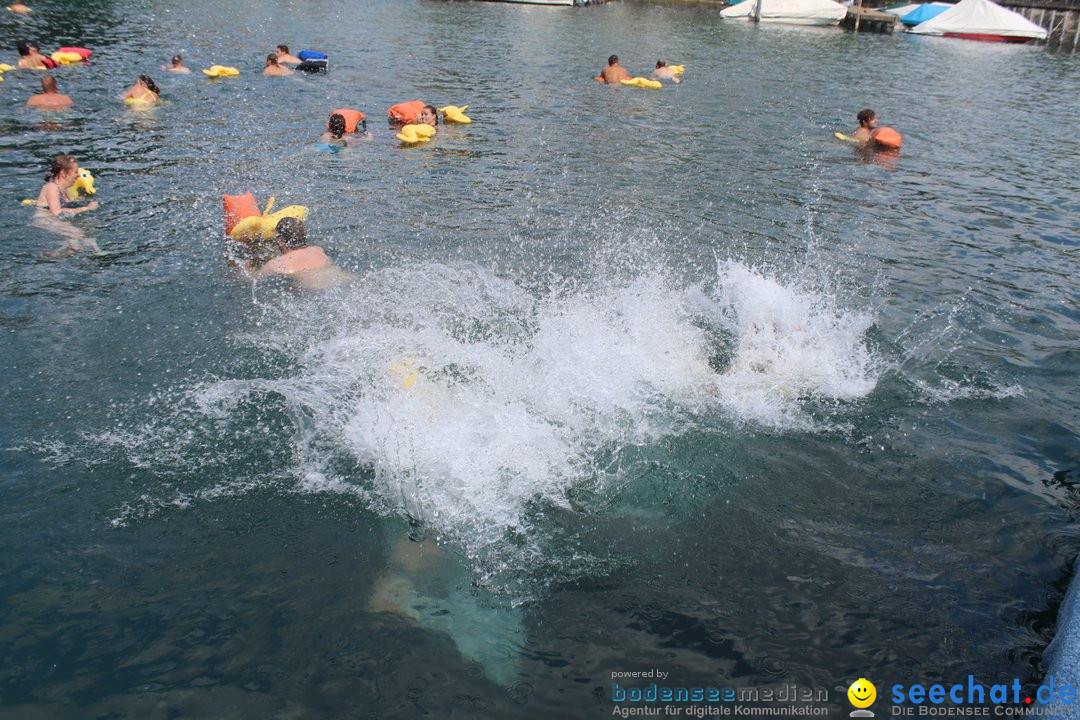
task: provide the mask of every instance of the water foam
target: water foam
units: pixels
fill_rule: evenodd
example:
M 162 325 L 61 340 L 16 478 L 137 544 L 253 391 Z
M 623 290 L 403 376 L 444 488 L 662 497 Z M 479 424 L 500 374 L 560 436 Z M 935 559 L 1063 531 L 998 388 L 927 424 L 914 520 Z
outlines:
M 478 562 L 515 565 L 504 553 L 515 537 L 513 555 L 536 557 L 540 535 L 530 519 L 529 508 L 568 508 L 567 490 L 602 476 L 598 458 L 622 448 L 652 444 L 691 425 L 721 428 L 725 422 L 756 422 L 785 430 L 812 426 L 801 405 L 807 398 L 854 399 L 872 392 L 876 382 L 873 357 L 863 340 L 870 316 L 839 309 L 829 297 L 793 288 L 743 265 L 723 263 L 713 288 L 686 287 L 660 274 L 537 292 L 474 266 L 429 265 L 372 272 L 344 296 L 305 300 L 278 308 L 273 330 L 257 340 L 295 357 L 297 370 L 282 379 L 258 381 L 258 387 L 279 393 L 294 408 L 306 490 L 342 491 L 355 480 L 334 473 L 326 457 L 343 452 L 373 471 L 370 496 L 381 511 L 409 514 Z M 201 394 L 218 402 L 238 389 L 234 380 L 227 389 L 211 386 Z
M 161 478 L 161 487 L 149 488 L 121 508 L 115 524 L 272 484 L 295 491 L 351 494 L 384 514 L 409 515 L 470 558 L 481 582 L 518 576 L 539 564 L 590 569 L 579 548 L 552 549 L 559 532 L 543 514 L 599 512 L 569 503 L 572 488 L 607 494 L 639 475 L 611 459 L 694 428 L 723 434 L 737 424 L 757 424 L 782 431 L 828 428 L 818 400 L 839 404 L 868 395 L 877 383 L 875 358 L 864 341 L 871 317 L 842 307 L 827 293 L 799 287 L 738 263 L 723 262 L 707 283 L 686 283 L 659 272 L 529 288 L 475 265 L 422 264 L 372 271 L 342 292 L 308 296 L 289 294 L 264 303 L 265 317 L 245 340 L 261 351 L 256 377 L 216 380 L 166 391 L 171 397 L 148 400 L 147 422 L 128 422 L 122 431 L 99 433 L 93 440 Z

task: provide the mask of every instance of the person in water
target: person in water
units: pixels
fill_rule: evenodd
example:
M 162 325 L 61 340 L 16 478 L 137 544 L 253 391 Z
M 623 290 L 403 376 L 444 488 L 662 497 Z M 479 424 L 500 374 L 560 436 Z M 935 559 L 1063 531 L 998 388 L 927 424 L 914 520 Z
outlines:
M 279 275 L 288 277 L 301 287 L 308 289 L 322 289 L 347 283 L 353 278 L 332 263 L 321 247 L 308 245 L 305 223 L 298 218 L 286 217 L 279 221 L 275 230 L 281 254 L 267 262 L 255 272 L 255 277 L 260 278 Z
M 287 45 L 277 45 L 276 58 L 279 63 L 298 64 L 302 62 L 300 58 L 294 56 L 289 53 L 289 49 Z
M 125 101 L 130 100 L 134 102 L 145 103 L 152 103 L 157 101 L 160 97 L 160 91 L 158 87 L 149 76 L 144 74 L 138 76 L 133 86 L 127 90 L 123 97 Z
M 877 128 L 878 124 L 878 120 L 875 112 L 871 109 L 863 109 L 857 115 L 858 126 L 851 136 L 861 144 L 865 144 L 870 141 L 873 130 Z
M 608 59 L 608 65 L 600 72 L 599 79 L 608 84 L 619 84 L 621 80 L 630 78 L 630 73 L 623 67 L 619 63 L 619 59 L 617 55 L 611 55 Z
M 681 79 L 675 71 L 670 68 L 665 60 L 661 59 L 656 61 L 656 66 L 652 74 L 652 79 L 659 80 L 670 80 L 677 84 L 681 82 Z
M 17 63 L 17 68 L 34 69 L 49 69 L 57 67 L 58 64 L 50 58 L 41 54 L 37 46 L 33 43 L 19 42 L 16 47 L 20 57 Z
M 32 12 L 31 8 L 23 3 L 16 1 L 15 3 L 7 7 L 8 10 L 19 14 L 24 14 Z
M 43 76 L 41 80 L 42 93 L 31 96 L 26 103 L 27 107 L 48 111 L 64 109 L 69 107 L 74 103 L 69 96 L 59 93 L 56 79 L 51 76 Z
M 186 66 L 185 66 L 181 55 L 177 54 L 172 57 L 170 65 L 164 67 L 170 72 L 181 74 L 190 74 L 191 70 Z
M 100 252 L 94 240 L 87 237 L 83 231 L 60 218 L 73 216 L 98 208 L 98 203 L 93 201 L 82 207 L 65 207 L 65 192 L 77 180 L 79 173 L 78 162 L 70 155 L 62 154 L 54 157 L 50 166 L 50 171 L 35 203 L 35 213 L 31 225 L 61 236 L 66 240 L 58 250 L 44 252 L 47 257 L 67 257 L 86 247 L 92 249 L 95 253 Z
M 293 70 L 279 64 L 279 57 L 272 53 L 267 55 L 263 75 L 270 76 L 281 76 L 293 74 Z
M 329 118 L 327 129 L 320 138 L 320 142 L 330 145 L 345 146 L 348 142 L 345 137 L 346 131 L 346 121 L 344 116 L 338 113 L 332 113 Z

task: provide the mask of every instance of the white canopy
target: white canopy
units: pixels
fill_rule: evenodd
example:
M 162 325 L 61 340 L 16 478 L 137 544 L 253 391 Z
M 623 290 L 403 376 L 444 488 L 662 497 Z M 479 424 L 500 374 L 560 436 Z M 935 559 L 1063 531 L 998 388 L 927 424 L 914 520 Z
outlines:
M 763 21 L 786 22 L 801 24 L 834 24 L 846 16 L 847 8 L 833 0 L 762 0 L 761 18 Z M 744 0 L 737 4 L 723 9 L 720 14 L 723 18 L 748 17 L 752 15 L 757 0 Z
M 909 32 L 920 34 L 937 35 L 949 34 L 972 35 L 987 35 L 1041 39 L 1046 39 L 1047 31 L 1024 17 L 989 0 L 962 0 L 957 5 L 935 17 L 912 28 Z
M 901 17 L 920 8 L 925 3 L 915 3 L 896 7 L 884 8 L 883 11 Z M 937 2 L 930 2 L 929 4 L 933 6 L 938 6 L 951 7 L 953 3 Z

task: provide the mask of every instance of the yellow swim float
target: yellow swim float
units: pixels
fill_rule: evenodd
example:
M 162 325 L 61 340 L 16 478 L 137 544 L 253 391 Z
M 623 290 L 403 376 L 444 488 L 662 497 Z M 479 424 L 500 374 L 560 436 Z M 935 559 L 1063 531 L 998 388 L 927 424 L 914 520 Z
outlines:
M 276 212 L 271 213 L 276 198 L 271 197 L 261 215 L 259 216 L 246 217 L 238 221 L 228 234 L 232 239 L 247 241 L 255 238 L 268 239 L 275 237 L 277 222 L 286 217 L 293 217 L 303 221 L 308 217 L 308 207 L 296 205 L 286 207 Z
M 214 65 L 207 69 L 203 69 L 202 72 L 209 77 L 213 78 L 226 77 L 234 77 L 239 75 L 239 72 L 237 68 L 229 66 Z
M 434 126 L 423 123 L 416 124 L 408 124 L 402 127 L 400 132 L 395 135 L 396 139 L 407 145 L 411 145 L 428 141 L 438 132 Z
M 661 82 L 643 77 L 636 77 L 634 78 L 621 80 L 621 85 L 628 86 L 651 89 L 660 89 L 662 86 Z
M 464 115 L 464 111 L 469 107 L 468 105 L 456 106 L 449 105 L 438 109 L 443 115 L 445 122 L 451 124 L 471 124 L 471 120 L 468 116 Z

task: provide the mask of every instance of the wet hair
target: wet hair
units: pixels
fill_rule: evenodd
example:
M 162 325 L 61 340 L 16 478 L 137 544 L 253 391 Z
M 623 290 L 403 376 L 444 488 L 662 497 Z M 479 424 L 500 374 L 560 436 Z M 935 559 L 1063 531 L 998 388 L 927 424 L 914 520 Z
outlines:
M 269 68 L 269 66 L 278 65 L 278 60 L 276 54 L 271 53 L 267 55 L 266 64 Z
M 666 60 L 660 59 L 656 62 L 656 67 L 657 69 L 668 66 Z
M 18 52 L 20 56 L 26 56 L 30 55 L 30 45 L 25 42 L 18 42 L 16 47 Z
M 45 178 L 46 183 L 54 181 L 64 172 L 77 165 L 77 162 L 73 156 L 69 154 L 59 154 L 54 157 L 50 164 L 49 174 Z
M 55 77 L 47 75 L 41 78 L 41 86 L 43 91 L 47 93 L 52 92 L 57 92 L 57 82 Z
M 278 222 L 275 228 L 275 232 L 280 243 L 287 249 L 297 249 L 307 246 L 306 228 L 303 221 L 297 218 L 291 217 L 285 217 Z
M 424 105 L 423 110 L 430 111 L 434 118 L 433 124 L 438 126 L 438 113 L 435 107 L 431 105 Z
M 150 91 L 157 95 L 160 95 L 160 91 L 158 87 L 154 82 L 150 76 L 141 73 L 138 77 Z
M 876 117 L 876 113 L 871 109 L 862 109 L 857 115 L 857 119 L 861 127 L 867 125 L 870 121 Z
M 287 45 L 278 45 L 277 47 L 278 51 L 279 51 L 285 54 L 289 54 L 289 49 Z
M 183 64 L 183 59 L 181 55 L 177 54 L 172 57 L 171 63 L 174 67 Z
M 608 60 L 608 64 L 609 66 L 618 63 L 619 59 L 618 56 L 613 54 L 614 55 L 609 56 Z
M 345 132 L 346 128 L 346 121 L 343 115 L 336 113 L 330 115 L 328 123 L 328 131 L 336 138 L 341 138 Z

